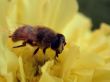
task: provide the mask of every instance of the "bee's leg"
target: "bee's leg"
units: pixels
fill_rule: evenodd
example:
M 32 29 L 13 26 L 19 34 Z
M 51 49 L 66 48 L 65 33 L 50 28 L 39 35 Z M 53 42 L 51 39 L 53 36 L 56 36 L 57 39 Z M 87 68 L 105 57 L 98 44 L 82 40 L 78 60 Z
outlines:
M 57 61 L 58 61 L 57 57 L 58 59 L 58 52 L 56 50 L 56 53 L 54 57 L 56 62 Z
M 48 48 L 44 48 L 43 51 L 44 55 L 46 53 L 46 49 Z
M 34 51 L 33 56 L 38 52 L 39 48 L 38 48 Z
M 46 55 L 46 49 L 48 48 L 44 48 L 43 50 L 44 56 L 44 60 L 43 61 L 45 64 L 46 58 L 45 53 Z
M 58 57 L 58 53 L 57 50 L 55 56 Z
M 15 48 L 22 47 L 26 46 L 26 43 L 28 42 L 23 42 L 22 45 L 12 47 Z

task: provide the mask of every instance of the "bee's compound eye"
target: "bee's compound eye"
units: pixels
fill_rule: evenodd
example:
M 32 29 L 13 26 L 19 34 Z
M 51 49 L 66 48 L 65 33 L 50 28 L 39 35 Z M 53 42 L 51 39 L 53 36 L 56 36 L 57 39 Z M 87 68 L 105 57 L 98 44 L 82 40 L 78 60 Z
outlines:
M 55 50 L 59 47 L 60 43 L 59 39 L 56 37 L 51 43 L 51 48 Z
M 65 45 L 68 43 L 64 42 L 64 46 Z

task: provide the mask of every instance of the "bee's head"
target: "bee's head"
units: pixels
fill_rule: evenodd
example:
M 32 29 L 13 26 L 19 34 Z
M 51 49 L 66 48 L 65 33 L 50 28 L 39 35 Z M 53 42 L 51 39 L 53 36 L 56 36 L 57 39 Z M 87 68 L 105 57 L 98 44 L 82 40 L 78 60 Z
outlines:
M 51 43 L 51 48 L 57 52 L 59 54 L 63 51 L 64 47 L 66 44 L 66 43 L 64 35 L 60 34 L 57 34 L 56 36 Z

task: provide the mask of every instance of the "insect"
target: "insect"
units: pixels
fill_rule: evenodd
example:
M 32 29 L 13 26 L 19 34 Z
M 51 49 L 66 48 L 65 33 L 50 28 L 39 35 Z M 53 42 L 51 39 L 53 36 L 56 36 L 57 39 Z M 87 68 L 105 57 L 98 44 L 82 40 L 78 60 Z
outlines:
M 22 26 L 15 30 L 15 32 L 10 36 L 9 36 L 12 40 L 13 42 L 22 41 L 24 42 L 20 45 L 12 47 L 14 48 L 23 47 L 27 45 L 25 44 L 30 44 L 32 46 L 37 46 L 37 47 L 33 53 L 34 56 L 38 51 L 40 49 L 42 49 L 44 54 L 46 53 L 46 49 L 49 48 L 50 48 L 56 52 L 55 57 L 58 57 L 58 54 L 62 53 L 62 52 L 64 49 L 64 47 L 66 44 L 65 38 L 63 34 L 57 33 L 50 29 L 44 26 L 34 26 L 34 27 L 29 25 L 26 25 Z

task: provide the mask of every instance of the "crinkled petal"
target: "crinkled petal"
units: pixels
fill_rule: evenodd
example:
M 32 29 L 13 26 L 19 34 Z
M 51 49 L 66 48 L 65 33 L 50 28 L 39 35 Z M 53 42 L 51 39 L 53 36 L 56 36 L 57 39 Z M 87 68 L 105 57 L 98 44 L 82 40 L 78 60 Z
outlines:
M 58 78 L 47 73 L 44 73 L 41 77 L 41 78 L 39 82 L 63 82 L 62 79 Z
M 101 68 L 97 68 L 94 73 L 93 80 L 91 81 L 96 82 L 109 82 L 110 80 L 110 63 L 106 64 L 102 67 Z
M 63 79 L 59 78 L 55 76 L 53 76 L 48 72 L 50 71 L 52 66 L 54 65 L 54 61 L 50 61 L 46 63 L 42 68 L 42 75 L 39 82 L 63 82 Z

